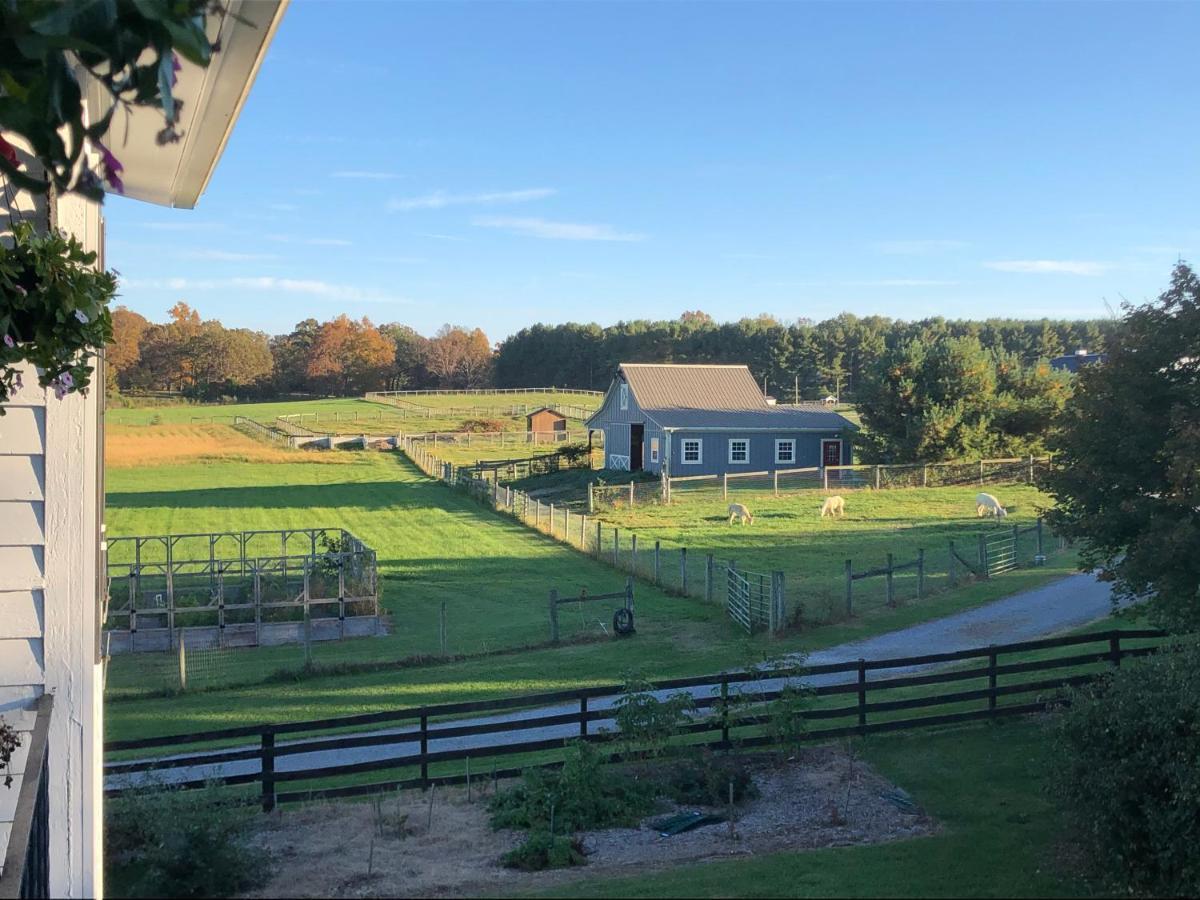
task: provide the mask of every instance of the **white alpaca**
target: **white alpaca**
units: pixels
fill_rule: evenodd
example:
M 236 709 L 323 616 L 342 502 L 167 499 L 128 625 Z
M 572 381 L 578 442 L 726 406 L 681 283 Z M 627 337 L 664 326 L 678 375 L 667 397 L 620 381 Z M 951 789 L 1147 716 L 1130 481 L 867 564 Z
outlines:
M 753 524 L 753 517 L 748 508 L 744 504 L 735 503 L 729 505 L 728 509 L 729 513 L 729 524 L 732 525 L 736 518 L 742 524 Z
M 827 516 L 834 517 L 845 516 L 845 502 L 843 497 L 839 496 L 832 496 L 826 498 L 823 503 L 820 514 L 822 518 Z
M 1002 518 L 1007 516 L 1007 511 L 993 495 L 981 492 L 976 497 L 976 508 L 978 517 L 991 516 Z

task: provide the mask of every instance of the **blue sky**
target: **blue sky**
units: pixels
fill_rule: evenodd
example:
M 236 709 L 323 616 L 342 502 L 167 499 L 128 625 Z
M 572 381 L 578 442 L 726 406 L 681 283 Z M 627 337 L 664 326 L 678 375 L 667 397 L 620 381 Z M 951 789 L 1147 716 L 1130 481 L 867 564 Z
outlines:
M 179 299 L 228 324 L 282 333 L 303 317 L 328 318 L 342 311 L 432 332 L 444 322 L 482 327 L 495 341 L 531 322 L 672 318 L 697 307 L 722 320 L 767 312 L 786 320 L 839 314 L 1103 317 L 1124 298 L 1139 301 L 1160 292 L 1177 257 L 1200 260 L 1200 119 L 1195 114 L 1200 4 L 518 3 L 401 3 L 294 0 L 208 190 L 194 211 L 161 209 L 115 197 L 108 202 L 109 264 L 123 273 L 121 302 L 157 320 Z

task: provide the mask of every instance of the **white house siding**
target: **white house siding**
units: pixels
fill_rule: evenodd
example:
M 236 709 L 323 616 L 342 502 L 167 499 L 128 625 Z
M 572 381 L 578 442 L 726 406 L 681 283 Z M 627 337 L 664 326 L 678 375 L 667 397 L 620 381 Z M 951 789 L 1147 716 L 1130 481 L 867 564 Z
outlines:
M 57 898 L 102 895 L 100 843 L 102 826 L 100 767 L 102 744 L 102 684 L 96 651 L 97 603 L 97 559 L 100 513 L 97 485 L 98 421 L 103 384 L 97 383 L 87 398 L 76 394 L 59 401 L 38 385 L 35 371 L 24 372 L 24 386 L 5 407 L 6 415 L 0 418 L 0 716 L 23 732 L 32 728 L 34 702 L 45 690 L 56 694 L 49 736 L 50 893 Z M 102 249 L 100 208 L 79 198 L 67 197 L 53 203 L 55 225 L 76 235 L 88 250 Z M 14 784 L 8 790 L 0 786 L 0 857 L 7 844 L 13 811 L 25 762 L 23 750 L 13 764 Z M 45 204 L 26 195 L 18 197 L 17 206 L 35 221 L 46 224 Z M 0 240 L 9 223 L 0 218 Z

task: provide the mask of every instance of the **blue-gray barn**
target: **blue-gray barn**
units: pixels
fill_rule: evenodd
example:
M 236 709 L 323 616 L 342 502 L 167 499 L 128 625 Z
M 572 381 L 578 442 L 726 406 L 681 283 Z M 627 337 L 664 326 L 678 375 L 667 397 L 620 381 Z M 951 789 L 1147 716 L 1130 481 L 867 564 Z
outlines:
M 605 438 L 605 468 L 663 473 L 673 477 L 844 465 L 852 463 L 850 436 L 857 427 L 843 416 L 819 406 L 777 406 L 769 403 L 745 365 L 695 365 L 622 363 L 598 411 L 586 422 L 589 432 L 602 430 Z

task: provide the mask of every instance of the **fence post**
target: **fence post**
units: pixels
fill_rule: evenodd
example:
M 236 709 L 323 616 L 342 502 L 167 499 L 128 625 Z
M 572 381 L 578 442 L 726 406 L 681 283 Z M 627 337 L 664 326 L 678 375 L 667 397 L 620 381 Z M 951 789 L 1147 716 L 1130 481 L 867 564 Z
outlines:
M 874 476 L 875 488 L 877 491 L 880 487 L 880 466 L 876 465 L 874 468 Z
M 988 708 L 989 712 L 994 713 L 996 709 L 997 699 L 997 652 L 994 644 L 989 645 L 988 666 Z
M 1114 667 L 1120 668 L 1121 660 L 1120 637 L 1119 632 L 1112 632 L 1109 639 L 1110 649 L 1110 658 Z
M 580 547 L 581 551 L 586 552 L 586 538 L 587 518 L 587 514 L 581 514 L 580 519 L 580 527 L 579 531 L 580 539 Z
M 984 463 L 983 459 L 980 459 L 979 464 L 979 484 L 982 486 L 984 483 Z
M 428 788 L 429 784 L 428 771 L 428 715 L 423 713 L 420 717 L 420 728 L 419 732 L 421 765 L 420 763 L 420 776 L 423 788 Z
M 549 594 L 549 612 L 550 638 L 552 643 L 557 643 L 559 639 L 558 614 L 557 612 L 558 604 L 558 593 L 557 589 L 552 589 Z
M 774 469 L 772 475 L 773 473 L 773 492 L 776 499 L 779 495 L 778 469 Z
M 1012 544 L 1013 562 L 1014 568 L 1017 564 L 1017 560 L 1019 541 L 1019 526 L 1014 523 L 1012 527 Z
M 894 581 L 893 574 L 893 554 L 889 552 L 887 556 L 886 589 L 886 598 L 887 606 L 891 607 L 895 607 Z
M 822 466 L 822 484 L 823 490 L 828 490 L 828 469 L 826 466 Z
M 957 587 L 957 564 L 955 546 L 954 540 L 949 540 L 949 547 L 948 580 L 951 588 Z
M 184 634 L 181 628 L 179 638 L 178 669 L 180 688 L 181 691 L 186 691 L 187 687 L 186 654 Z
M 629 484 L 629 505 L 632 510 L 635 504 L 635 483 L 631 480 Z
M 555 512 L 554 503 L 548 504 L 549 522 L 549 533 L 552 538 L 554 535 L 555 515 L 554 517 Z
M 595 551 L 598 558 L 602 551 L 602 522 L 597 520 L 595 524 L 596 540 L 596 544 Z
M 589 514 L 594 514 L 594 483 L 589 481 L 587 495 L 587 509 Z
M 636 533 L 631 535 L 630 544 L 630 571 L 636 575 L 637 569 L 637 536 Z
M 1039 560 L 1044 557 L 1043 536 L 1043 521 L 1041 516 L 1039 516 L 1036 522 L 1036 538 L 1037 544 L 1036 555 Z
M 714 598 L 714 557 L 712 553 L 706 554 L 705 571 L 705 601 L 712 602 Z
M 918 600 L 922 599 L 924 592 L 925 570 L 925 549 L 918 549 L 917 566 L 917 574 L 918 578 L 917 587 L 917 596 Z
M 978 536 L 978 557 L 980 569 L 980 578 L 987 579 L 990 577 L 989 572 L 987 548 L 985 535 L 982 531 Z
M 688 592 L 687 563 L 687 548 L 683 546 L 680 550 L 681 584 L 682 593 L 686 596 Z
M 654 546 L 653 565 L 653 582 L 657 587 L 661 582 L 661 570 L 660 566 L 661 558 L 661 543 L 657 539 Z
M 845 589 L 846 611 L 847 618 L 852 616 L 852 588 L 853 584 L 852 569 L 852 560 L 848 559 L 845 562 Z
M 728 705 L 729 697 L 728 675 L 722 672 L 720 685 L 721 697 L 721 719 L 722 745 L 728 748 L 729 742 L 729 709 Z
M 619 567 L 619 529 L 615 526 L 613 529 L 613 564 L 614 568 Z
M 928 464 L 923 465 L 923 487 L 928 488 Z
M 866 709 L 866 699 L 867 695 L 866 682 L 866 660 L 861 658 L 858 661 L 857 676 L 858 722 L 861 734 L 865 732 L 867 710 Z
M 722 473 L 722 482 L 723 500 L 728 498 L 728 473 Z
M 263 731 L 261 735 L 261 803 L 263 812 L 271 812 L 275 806 L 275 782 L 274 778 L 275 762 L 275 737 L 274 732 L 268 729 Z
M 585 694 L 580 696 L 580 737 L 585 739 L 588 735 L 588 704 L 587 695 Z
M 1034 482 L 1034 457 L 1031 453 L 1029 459 L 1028 482 L 1031 486 Z

